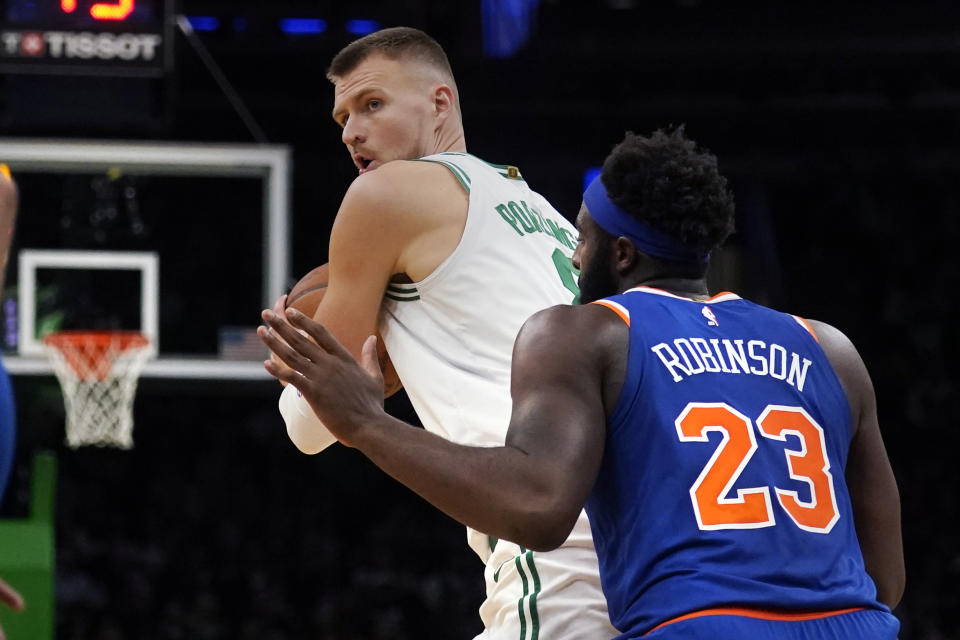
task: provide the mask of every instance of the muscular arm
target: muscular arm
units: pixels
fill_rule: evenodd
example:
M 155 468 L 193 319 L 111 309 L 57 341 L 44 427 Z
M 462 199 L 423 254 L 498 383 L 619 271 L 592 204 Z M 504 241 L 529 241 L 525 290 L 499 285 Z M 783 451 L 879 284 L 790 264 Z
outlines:
M 3 286 L 5 273 L 14 226 L 18 202 L 18 195 L 16 187 L 10 178 L 5 166 L 0 165 L 0 291 Z
M 283 323 L 265 316 L 272 330 L 293 347 L 287 350 L 262 329 L 262 338 L 291 367 L 305 376 L 301 390 L 321 419 L 342 443 L 359 449 L 379 467 L 455 519 L 478 530 L 536 550 L 554 549 L 566 539 L 594 482 L 602 459 L 605 428 L 606 379 L 604 369 L 608 358 L 598 343 L 609 337 L 610 313 L 598 307 L 555 307 L 533 316 L 523 327 L 515 345 L 512 374 L 513 411 L 505 446 L 488 448 L 461 446 L 385 415 L 378 397 L 380 381 L 368 374 L 376 369 L 372 340 L 365 345 L 363 360 L 366 372 L 357 367 L 320 326 L 293 316 L 293 326 L 305 329 L 321 347 L 299 336 Z
M 383 166 L 356 179 L 345 196 L 331 233 L 329 252 L 330 276 L 327 290 L 314 315 L 355 357 L 359 357 L 364 340 L 376 331 L 380 305 L 388 281 L 397 274 L 404 274 L 413 282 L 426 277 L 452 252 L 458 242 L 466 219 L 467 201 L 465 193 L 446 168 L 432 163 L 397 161 Z
M 851 444 L 846 471 L 846 478 L 851 497 L 858 536 L 867 570 L 877 586 L 879 600 L 893 609 L 900 600 L 904 591 L 905 575 L 900 516 L 900 501 L 895 479 L 882 439 L 878 421 L 875 393 L 867 370 L 855 347 L 844 334 L 826 323 L 810 322 L 843 386 L 851 406 L 855 432 Z

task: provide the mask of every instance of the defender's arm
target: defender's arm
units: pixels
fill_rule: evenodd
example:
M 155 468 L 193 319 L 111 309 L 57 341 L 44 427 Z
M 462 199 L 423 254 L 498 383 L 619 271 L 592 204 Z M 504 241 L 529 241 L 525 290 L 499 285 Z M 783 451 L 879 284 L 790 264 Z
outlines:
M 505 447 L 481 448 L 458 445 L 390 417 L 383 412 L 373 338 L 366 342 L 362 369 L 324 328 L 298 313 L 289 316 L 294 327 L 303 329 L 317 341 L 315 345 L 269 312 L 264 315 L 272 331 L 259 330 L 262 338 L 299 375 L 268 365 L 272 374 L 289 382 L 302 373 L 301 390 L 319 417 L 342 443 L 359 449 L 384 471 L 457 520 L 473 528 L 535 550 L 555 549 L 566 539 L 596 477 L 602 457 L 605 428 L 605 354 L 597 342 L 609 336 L 612 314 L 598 307 L 555 307 L 533 316 L 523 327 L 515 345 L 512 381 L 514 408 Z
M 905 574 L 900 513 L 900 500 L 895 478 L 883 442 L 878 421 L 875 392 L 865 365 L 851 341 L 836 328 L 821 322 L 809 321 L 841 382 L 851 406 L 854 429 L 846 471 L 858 536 L 867 570 L 877 587 L 879 600 L 891 608 L 895 607 L 902 597 L 905 583 Z

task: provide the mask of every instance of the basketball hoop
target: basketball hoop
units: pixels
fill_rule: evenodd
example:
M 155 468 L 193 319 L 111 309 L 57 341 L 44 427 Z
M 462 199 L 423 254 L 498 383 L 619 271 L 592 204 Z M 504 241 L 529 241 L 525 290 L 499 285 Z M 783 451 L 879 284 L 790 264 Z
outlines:
M 67 444 L 74 448 L 85 445 L 112 446 L 127 449 L 132 448 L 133 402 L 139 375 L 152 352 L 151 344 L 146 336 L 136 331 L 59 331 L 47 335 L 43 340 L 48 355 L 63 392 L 65 401 Z

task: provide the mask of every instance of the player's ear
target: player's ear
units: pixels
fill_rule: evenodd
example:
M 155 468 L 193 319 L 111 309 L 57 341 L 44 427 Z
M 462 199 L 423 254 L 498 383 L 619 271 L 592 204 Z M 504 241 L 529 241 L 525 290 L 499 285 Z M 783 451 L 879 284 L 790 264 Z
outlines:
M 633 269 L 637 262 L 638 256 L 638 252 L 631 240 L 625 237 L 621 236 L 614 239 L 614 257 L 615 267 L 618 273 L 626 273 Z
M 434 106 L 435 112 L 440 119 L 445 119 L 451 116 L 454 110 L 454 96 L 452 88 L 445 84 L 439 84 L 434 90 Z

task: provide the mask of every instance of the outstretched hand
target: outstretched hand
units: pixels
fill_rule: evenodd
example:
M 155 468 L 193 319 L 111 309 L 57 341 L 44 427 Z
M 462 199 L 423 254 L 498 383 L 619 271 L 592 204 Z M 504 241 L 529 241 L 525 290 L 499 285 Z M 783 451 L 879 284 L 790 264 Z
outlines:
M 300 392 L 323 423 L 342 444 L 350 446 L 361 429 L 383 415 L 383 378 L 376 351 L 377 336 L 370 335 L 364 343 L 359 364 L 353 357 L 324 327 L 292 307 L 281 315 L 272 310 L 264 310 L 261 315 L 268 326 L 258 327 L 258 335 L 274 355 L 263 363 L 267 371 L 282 383 L 293 384 Z

